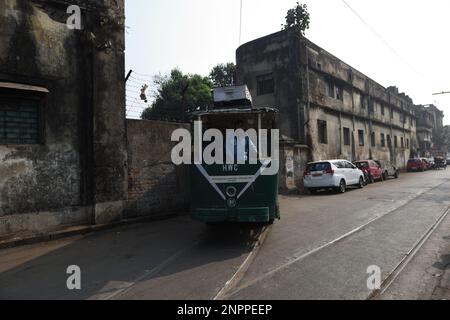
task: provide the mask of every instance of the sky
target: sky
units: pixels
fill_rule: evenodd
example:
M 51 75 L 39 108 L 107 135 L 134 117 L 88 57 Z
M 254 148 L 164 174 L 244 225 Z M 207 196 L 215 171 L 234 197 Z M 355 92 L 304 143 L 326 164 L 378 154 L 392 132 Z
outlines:
M 152 88 L 152 79 L 154 75 L 169 73 L 171 69 L 178 67 L 185 73 L 195 73 L 207 76 L 212 68 L 218 63 L 235 62 L 235 52 L 239 45 L 258 38 L 281 30 L 287 10 L 295 6 L 297 1 L 307 4 L 311 17 L 310 29 L 306 33 L 307 38 L 382 85 L 386 87 L 394 85 L 411 97 L 416 104 L 435 104 L 446 113 L 445 124 L 450 125 L 450 95 L 432 96 L 436 92 L 450 91 L 450 21 L 448 17 L 450 10 L 450 0 L 430 0 L 426 1 L 412 0 L 329 0 L 242 0 L 242 31 L 240 40 L 240 0 L 126 0 L 126 67 L 135 71 L 127 86 L 128 116 L 132 118 L 138 116 L 145 105 L 137 100 L 139 85 L 146 83 Z M 345 2 L 370 26 L 361 21 Z

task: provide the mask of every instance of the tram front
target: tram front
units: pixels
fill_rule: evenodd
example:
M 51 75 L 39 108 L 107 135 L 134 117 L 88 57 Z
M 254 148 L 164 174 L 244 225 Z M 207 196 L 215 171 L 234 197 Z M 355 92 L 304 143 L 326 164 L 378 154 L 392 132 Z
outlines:
M 193 218 L 206 223 L 236 222 L 271 223 L 280 218 L 278 202 L 279 134 L 276 126 L 277 110 L 272 108 L 252 108 L 250 95 L 246 86 L 217 88 L 214 91 L 215 109 L 194 113 L 194 135 L 199 142 L 194 147 L 196 156 L 191 171 L 191 208 Z

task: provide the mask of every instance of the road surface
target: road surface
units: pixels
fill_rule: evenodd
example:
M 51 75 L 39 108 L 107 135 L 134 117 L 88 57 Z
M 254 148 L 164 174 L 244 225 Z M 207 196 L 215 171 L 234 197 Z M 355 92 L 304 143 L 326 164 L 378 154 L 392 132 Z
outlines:
M 185 216 L 165 221 L 134 225 L 103 231 L 98 233 L 0 251 L 0 299 L 253 299 L 364 299 L 439 298 L 440 288 L 444 290 L 450 279 L 445 273 L 450 265 L 446 259 L 450 253 L 450 215 L 446 215 L 450 206 L 450 170 L 404 174 L 400 178 L 368 186 L 362 190 L 354 189 L 343 195 L 327 193 L 310 196 L 280 196 L 282 220 L 269 227 L 257 225 L 231 225 L 211 227 L 193 221 Z M 81 290 L 68 290 L 66 283 L 69 276 L 66 272 L 70 265 L 79 266 L 81 271 Z M 381 272 L 382 289 L 378 291 L 368 287 L 369 266 L 376 266 Z M 440 276 L 428 272 L 432 266 L 439 267 Z

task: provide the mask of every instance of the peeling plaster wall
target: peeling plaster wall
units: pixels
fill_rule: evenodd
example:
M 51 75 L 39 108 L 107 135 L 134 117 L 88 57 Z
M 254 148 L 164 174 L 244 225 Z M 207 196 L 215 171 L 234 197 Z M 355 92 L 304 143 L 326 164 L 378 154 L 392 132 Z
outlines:
M 80 204 L 80 172 L 78 118 L 78 110 L 80 103 L 81 89 L 77 81 L 81 76 L 78 71 L 80 66 L 77 62 L 79 53 L 76 49 L 78 41 L 65 25 L 52 20 L 29 1 L 21 1 L 5 0 L 0 3 L 0 76 L 2 81 L 11 81 L 20 78 L 47 86 L 51 91 L 51 97 L 47 100 L 45 126 L 45 145 L 25 146 L 0 146 L 0 216 L 52 210 Z
M 74 4 L 98 6 L 82 11 L 84 22 L 91 24 L 83 30 L 69 30 L 65 23 L 68 16 L 65 11 L 68 5 L 61 1 L 19 0 L 1 0 L 0 8 L 0 81 L 16 82 L 44 86 L 51 92 L 45 97 L 43 126 L 44 142 L 38 145 L 24 145 L 0 146 L 0 234 L 34 230 L 41 231 L 65 224 L 105 223 L 120 218 L 123 203 L 126 199 L 126 164 L 127 160 L 125 116 L 123 0 L 73 1 Z M 107 13 L 114 19 L 120 22 L 102 34 L 104 26 L 99 23 L 100 17 Z M 97 35 L 97 40 L 109 39 L 112 47 L 105 49 L 99 48 L 99 43 L 89 42 L 85 36 L 91 32 Z M 55 218 L 40 219 L 39 214 L 45 213 Z M 109 216 L 105 215 L 104 210 L 109 210 Z

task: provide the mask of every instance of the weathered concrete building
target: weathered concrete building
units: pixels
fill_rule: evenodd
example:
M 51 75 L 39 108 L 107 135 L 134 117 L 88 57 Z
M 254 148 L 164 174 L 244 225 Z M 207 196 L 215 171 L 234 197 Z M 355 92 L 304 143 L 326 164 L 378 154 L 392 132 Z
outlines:
M 67 226 L 101 224 L 140 217 L 158 217 L 187 211 L 189 204 L 189 178 L 188 171 L 171 163 L 171 149 L 175 144 L 170 139 L 172 131 L 184 125 L 149 121 L 125 120 L 124 0 L 46 0 L 0 0 L 0 240 L 28 233 L 44 233 Z M 78 5 L 81 10 L 81 29 L 71 29 L 67 25 L 69 5 Z
M 289 31 L 283 31 L 246 43 L 237 49 L 237 83 L 247 85 L 251 91 L 255 106 L 274 106 L 280 109 L 280 126 L 282 137 L 282 158 L 281 187 L 286 190 L 301 187 L 303 172 L 306 162 L 324 159 L 344 158 L 352 161 L 360 159 L 378 159 L 392 162 L 403 169 L 409 157 L 414 154 L 417 147 L 416 136 L 416 119 L 414 106 L 411 99 L 394 87 L 385 88 L 307 39 Z
M 444 127 L 445 140 L 446 148 L 447 146 L 447 151 L 450 155 L 450 125 L 448 125 Z
M 118 218 L 122 213 L 127 194 L 127 157 L 125 111 L 124 60 L 124 0 L 63 1 L 59 0 L 1 0 L 0 6 L 0 235 L 25 231 L 43 231 L 62 225 L 109 222 Z M 82 28 L 73 30 L 67 27 L 67 7 L 74 4 L 81 8 Z
M 446 146 L 444 146 L 442 141 L 444 127 L 443 123 L 444 115 L 443 111 L 439 110 L 436 106 L 432 105 L 423 106 L 423 105 L 416 106 L 417 128 L 417 134 L 419 146 L 419 155 L 425 157 L 430 157 L 437 152 L 445 151 Z

